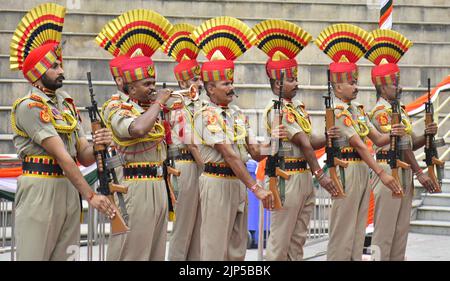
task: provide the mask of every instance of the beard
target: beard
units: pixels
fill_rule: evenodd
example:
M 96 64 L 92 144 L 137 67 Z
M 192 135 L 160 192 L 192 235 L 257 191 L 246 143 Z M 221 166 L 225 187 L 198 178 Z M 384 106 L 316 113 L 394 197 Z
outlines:
M 45 74 L 44 74 L 41 79 L 42 83 L 44 87 L 50 90 L 55 91 L 63 86 L 63 80 L 66 78 L 62 75 L 58 76 L 57 78 L 53 80 L 49 79 L 47 75 Z

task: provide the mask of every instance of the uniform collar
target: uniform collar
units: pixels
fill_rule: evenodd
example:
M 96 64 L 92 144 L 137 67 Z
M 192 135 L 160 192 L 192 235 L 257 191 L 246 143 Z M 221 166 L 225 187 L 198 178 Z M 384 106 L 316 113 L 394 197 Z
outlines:
M 121 100 L 127 102 L 129 102 L 130 98 L 128 95 L 120 91 L 118 91 L 117 94 L 119 94 Z
M 50 102 L 55 104 L 56 98 L 56 93 L 54 96 L 55 98 L 53 99 L 53 95 L 51 96 L 48 95 L 40 89 L 36 87 L 33 87 L 31 91 L 31 94 L 39 97 L 46 102 Z
M 348 110 L 352 104 L 352 102 L 349 103 L 351 104 L 346 103 L 341 100 L 337 98 L 334 101 L 334 105 L 335 107 L 340 106 L 344 108 L 344 110 Z
M 382 97 L 380 97 L 379 101 L 378 99 L 378 104 L 381 105 L 383 105 L 385 108 L 390 109 L 391 107 L 391 103 L 384 98 Z

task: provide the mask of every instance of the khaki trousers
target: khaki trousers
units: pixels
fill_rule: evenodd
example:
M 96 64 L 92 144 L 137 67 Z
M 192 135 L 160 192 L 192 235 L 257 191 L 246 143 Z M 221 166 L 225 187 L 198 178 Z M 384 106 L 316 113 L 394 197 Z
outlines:
M 201 171 L 197 166 L 196 162 L 176 161 L 176 167 L 181 173 L 179 178 L 178 176 L 178 185 L 179 191 L 176 206 L 175 204 L 176 220 L 173 226 L 173 231 L 170 239 L 168 259 L 172 261 L 200 260 L 200 235 L 201 213 L 201 208 L 199 202 L 200 197 L 199 186 L 199 178 Z
M 206 261 L 214 260 L 219 261 L 243 261 L 245 258 L 248 236 L 247 237 L 248 213 L 247 192 L 246 188 L 239 179 L 235 178 L 229 179 L 212 177 L 203 173 L 200 177 L 199 181 L 200 185 L 200 201 L 202 218 L 200 234 L 201 244 L 201 250 L 200 254 L 201 260 Z
M 165 184 L 163 180 L 126 180 L 121 183 L 128 188 L 128 193 L 124 195 L 126 207 L 129 217 L 128 225 L 131 232 L 110 237 L 108 245 L 107 258 L 108 261 L 134 260 L 141 261 L 164 261 L 166 245 L 168 217 L 168 202 Z
M 18 190 L 15 199 L 15 214 L 16 242 L 17 260 L 21 261 L 25 260 L 54 261 L 79 260 L 78 250 L 80 238 L 80 204 L 79 193 L 67 178 L 45 178 L 29 176 L 20 176 L 18 180 Z
M 311 172 L 308 170 L 302 173 L 292 174 L 290 178 L 286 183 L 285 201 L 282 210 L 271 211 L 271 217 L 270 234 L 268 241 L 266 259 L 270 261 L 298 261 L 303 259 L 303 249 L 307 236 L 308 227 L 315 204 L 315 196 L 313 186 Z
M 358 261 L 362 259 L 369 202 L 370 198 L 369 173 L 369 168 L 363 161 L 358 162 L 351 162 L 349 166 L 345 170 L 345 190 L 346 198 L 334 199 L 332 205 L 329 229 L 329 241 L 327 251 L 327 260 L 337 261 L 343 261 L 354 260 Z
M 380 260 L 387 261 L 391 260 L 400 261 L 405 259 L 405 255 L 410 223 L 412 201 L 413 197 L 413 180 L 411 170 L 406 170 L 400 169 L 399 176 L 402 183 L 404 194 L 403 198 L 393 198 L 391 190 L 384 186 L 380 179 L 376 175 L 373 184 L 373 189 L 375 201 L 374 222 L 374 231 L 372 239 L 372 249 L 379 252 L 380 256 Z M 388 174 L 391 174 L 391 170 L 388 164 L 380 164 Z M 403 178 L 407 180 L 403 183 Z M 402 173 L 406 174 L 402 177 Z

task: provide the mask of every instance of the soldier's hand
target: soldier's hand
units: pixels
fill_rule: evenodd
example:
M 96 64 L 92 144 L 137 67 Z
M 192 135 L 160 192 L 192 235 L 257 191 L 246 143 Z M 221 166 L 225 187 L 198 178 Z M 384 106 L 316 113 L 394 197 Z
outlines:
M 341 133 L 339 128 L 335 126 L 334 126 L 330 128 L 327 132 L 328 137 L 335 139 L 339 138 L 341 137 Z
M 391 135 L 396 136 L 402 137 L 406 135 L 405 128 L 405 126 L 404 125 L 400 123 L 401 124 L 396 124 L 392 125 Z
M 158 89 L 157 92 L 157 102 L 161 103 L 162 104 L 166 104 L 170 97 L 170 95 L 173 91 L 172 89 L 168 88 L 164 88 L 162 89 Z
M 274 204 L 273 195 L 271 191 L 265 189 L 258 185 L 254 193 L 257 198 L 262 201 L 264 208 L 271 210 L 273 210 L 274 206 Z
M 390 189 L 394 194 L 399 195 L 403 195 L 403 191 L 400 185 L 400 184 L 395 178 L 388 174 L 383 170 L 378 174 L 380 178 L 380 179 L 386 187 Z
M 107 146 L 109 146 L 112 142 L 112 133 L 110 129 L 106 128 L 104 128 L 97 130 L 93 135 L 93 143 L 96 144 L 101 144 Z
M 423 187 L 430 193 L 436 193 L 439 189 L 438 183 L 434 182 L 431 178 L 422 172 L 423 173 L 418 174 L 417 177 L 418 180 Z
M 102 213 L 103 213 L 111 219 L 115 218 L 116 212 L 113 207 L 112 204 L 107 197 L 103 195 L 95 194 L 88 202 L 96 209 Z
M 272 129 L 271 133 L 271 137 L 275 139 L 280 139 L 287 138 L 288 136 L 287 131 L 284 126 L 285 125 L 280 124 L 280 125 Z
M 338 189 L 334 184 L 334 183 L 331 179 L 331 178 L 326 175 L 325 175 L 320 178 L 319 183 L 322 187 L 328 191 L 333 197 L 335 197 L 339 195 Z
M 433 123 L 435 122 L 428 124 L 425 129 L 425 134 L 428 135 L 436 135 L 437 133 L 438 127 L 437 123 Z

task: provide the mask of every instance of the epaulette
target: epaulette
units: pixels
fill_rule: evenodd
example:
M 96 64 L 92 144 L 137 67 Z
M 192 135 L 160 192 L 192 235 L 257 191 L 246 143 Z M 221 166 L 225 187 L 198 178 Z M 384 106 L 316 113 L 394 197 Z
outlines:
M 345 110 L 345 107 L 342 105 L 337 105 L 336 104 L 335 109 L 344 110 Z
M 130 110 L 132 110 L 133 106 L 132 104 L 124 102 L 125 103 L 121 103 L 121 109 Z
M 115 101 L 120 100 L 120 95 L 118 94 L 113 94 L 111 97 L 111 101 Z

